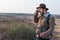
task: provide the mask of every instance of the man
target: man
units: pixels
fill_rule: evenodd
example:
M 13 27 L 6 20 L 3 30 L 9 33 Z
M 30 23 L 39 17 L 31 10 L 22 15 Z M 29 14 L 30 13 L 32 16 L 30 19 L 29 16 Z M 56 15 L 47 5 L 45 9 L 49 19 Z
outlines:
M 37 39 L 35 40 L 50 40 L 50 36 L 52 33 L 54 29 L 55 22 L 55 18 L 48 12 L 46 12 L 50 9 L 46 8 L 46 5 L 42 3 L 39 5 L 39 8 L 38 6 L 36 12 L 35 10 L 34 18 L 34 22 L 38 24 L 38 26 L 36 28 L 36 37 Z M 39 12 L 40 14 L 38 17 Z

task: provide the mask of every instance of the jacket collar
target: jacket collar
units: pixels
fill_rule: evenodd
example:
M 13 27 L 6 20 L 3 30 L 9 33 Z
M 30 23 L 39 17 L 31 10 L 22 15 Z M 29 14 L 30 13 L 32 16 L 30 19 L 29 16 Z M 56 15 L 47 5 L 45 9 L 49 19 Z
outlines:
M 47 12 L 48 13 L 44 14 L 45 17 L 49 17 L 47 16 L 51 13 Z

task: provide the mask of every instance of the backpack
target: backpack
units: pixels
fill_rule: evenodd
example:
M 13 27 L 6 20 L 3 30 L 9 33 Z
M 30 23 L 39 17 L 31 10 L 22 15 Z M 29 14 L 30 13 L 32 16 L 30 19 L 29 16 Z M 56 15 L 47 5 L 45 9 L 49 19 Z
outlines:
M 46 17 L 46 21 L 49 26 L 49 21 L 51 14 L 50 14 Z M 51 32 L 50 36 L 51 34 L 51 38 L 53 34 Z

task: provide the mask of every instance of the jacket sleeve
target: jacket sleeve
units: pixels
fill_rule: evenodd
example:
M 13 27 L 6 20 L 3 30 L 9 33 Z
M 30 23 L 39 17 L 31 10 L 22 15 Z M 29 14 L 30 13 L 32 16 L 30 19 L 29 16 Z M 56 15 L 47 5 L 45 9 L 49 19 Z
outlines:
M 52 16 L 50 16 L 49 25 L 49 29 L 48 30 L 44 32 L 46 36 L 50 35 L 52 33 L 54 29 L 55 22 L 55 18 Z
M 34 17 L 34 22 L 37 23 L 38 23 L 38 14 L 39 13 L 35 12 Z

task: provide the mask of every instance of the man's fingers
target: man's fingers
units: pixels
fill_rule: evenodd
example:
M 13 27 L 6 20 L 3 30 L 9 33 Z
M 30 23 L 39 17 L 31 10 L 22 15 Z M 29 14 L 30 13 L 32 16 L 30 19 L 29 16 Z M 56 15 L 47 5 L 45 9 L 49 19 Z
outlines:
M 42 33 L 41 32 L 40 37 L 45 37 L 44 33 Z

